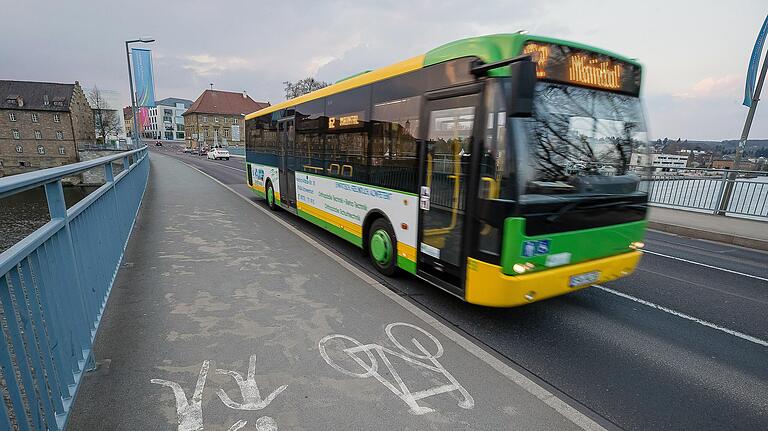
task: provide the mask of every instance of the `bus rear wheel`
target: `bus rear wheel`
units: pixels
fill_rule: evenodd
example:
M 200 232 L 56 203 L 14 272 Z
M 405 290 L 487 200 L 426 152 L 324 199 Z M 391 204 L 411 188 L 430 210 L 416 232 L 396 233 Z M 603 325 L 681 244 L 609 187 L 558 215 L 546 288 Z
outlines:
M 274 211 L 277 208 L 275 198 L 274 190 L 271 182 L 267 182 L 266 189 L 266 197 L 267 203 L 269 208 Z
M 381 273 L 387 276 L 391 276 L 395 275 L 397 268 L 396 259 L 397 261 L 397 241 L 393 230 L 389 222 L 383 218 L 379 218 L 374 221 L 370 227 L 368 239 L 368 254 L 374 266 Z

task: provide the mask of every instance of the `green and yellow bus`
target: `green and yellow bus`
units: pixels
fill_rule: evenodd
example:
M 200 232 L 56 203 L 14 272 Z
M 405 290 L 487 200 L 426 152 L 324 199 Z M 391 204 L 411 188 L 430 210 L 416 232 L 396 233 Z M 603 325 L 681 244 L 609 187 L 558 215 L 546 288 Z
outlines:
M 642 174 L 635 166 L 650 158 L 639 156 L 649 150 L 640 98 L 641 66 L 635 61 L 597 48 L 555 39 L 518 33 L 482 36 L 456 41 L 393 65 L 355 75 L 308 94 L 246 115 L 246 160 L 248 185 L 274 209 L 283 208 L 363 248 L 378 271 L 391 276 L 399 269 L 409 272 L 471 303 L 500 307 L 519 306 L 625 276 L 633 271 L 639 261 L 646 224 L 647 194 L 638 189 Z

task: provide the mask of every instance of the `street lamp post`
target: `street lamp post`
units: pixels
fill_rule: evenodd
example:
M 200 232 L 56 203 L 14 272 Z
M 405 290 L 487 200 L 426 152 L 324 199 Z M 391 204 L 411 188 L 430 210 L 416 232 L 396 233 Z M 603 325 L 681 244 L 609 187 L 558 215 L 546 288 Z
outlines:
M 133 80 L 130 57 L 129 44 L 134 43 L 150 43 L 156 41 L 151 38 L 141 38 L 132 40 L 125 41 L 126 55 L 127 59 L 128 73 L 130 87 L 132 114 L 133 131 L 132 136 L 132 144 L 134 148 L 138 148 L 137 144 L 134 140 L 138 138 L 138 142 L 141 143 L 141 136 L 136 134 L 139 132 L 137 118 L 137 113 L 136 98 L 134 90 Z

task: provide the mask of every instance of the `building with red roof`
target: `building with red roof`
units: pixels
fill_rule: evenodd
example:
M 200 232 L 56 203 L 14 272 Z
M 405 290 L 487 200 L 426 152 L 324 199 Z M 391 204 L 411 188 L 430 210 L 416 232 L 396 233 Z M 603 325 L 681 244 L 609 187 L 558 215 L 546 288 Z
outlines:
M 205 90 L 194 102 L 188 110 L 183 114 L 186 132 L 186 138 L 187 146 L 196 148 L 198 144 L 211 146 L 218 145 L 242 145 L 244 141 L 244 136 L 243 132 L 245 127 L 244 116 L 269 106 L 268 102 L 256 102 L 245 92 L 232 92 L 216 90 Z

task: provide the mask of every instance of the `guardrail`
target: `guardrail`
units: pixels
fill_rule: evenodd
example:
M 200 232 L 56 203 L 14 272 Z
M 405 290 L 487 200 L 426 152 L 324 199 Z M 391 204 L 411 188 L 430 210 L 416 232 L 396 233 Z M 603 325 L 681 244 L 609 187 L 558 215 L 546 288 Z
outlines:
M 148 150 L 143 148 L 89 161 L 12 176 L 0 179 L 0 198 L 41 186 L 45 188 L 51 220 L 0 255 L 0 426 L 1 430 L 61 430 L 65 427 L 72 403 L 85 370 L 93 367 L 92 344 L 145 191 L 149 172 Z M 64 199 L 62 178 L 100 166 L 104 168 L 106 183 L 67 210 Z M 113 175 L 112 162 L 122 160 L 123 169 L 119 174 Z
M 649 192 L 649 200 L 652 204 L 709 211 L 715 214 L 724 215 L 729 214 L 756 217 L 768 217 L 768 172 L 720 169 L 688 168 L 663 168 L 667 170 L 650 172 L 650 180 L 644 179 L 641 183 L 641 189 Z

